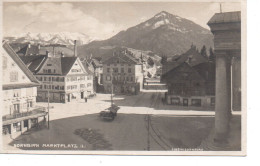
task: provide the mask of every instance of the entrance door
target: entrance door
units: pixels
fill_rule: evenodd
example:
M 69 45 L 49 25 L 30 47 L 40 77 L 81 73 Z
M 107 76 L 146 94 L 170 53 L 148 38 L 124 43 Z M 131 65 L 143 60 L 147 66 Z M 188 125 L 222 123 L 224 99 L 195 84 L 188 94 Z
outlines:
M 85 98 L 84 97 L 84 92 L 81 92 L 81 99 Z
M 188 99 L 183 99 L 183 106 L 188 106 Z
M 71 99 L 70 98 L 70 94 L 66 95 L 68 96 L 68 101 L 69 103 Z

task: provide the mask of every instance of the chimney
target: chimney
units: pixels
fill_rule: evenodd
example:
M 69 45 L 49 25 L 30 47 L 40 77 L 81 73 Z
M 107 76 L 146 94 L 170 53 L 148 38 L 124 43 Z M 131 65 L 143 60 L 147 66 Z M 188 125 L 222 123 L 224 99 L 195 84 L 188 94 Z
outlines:
M 29 48 L 31 48 L 31 44 L 29 42 L 28 47 Z
M 51 57 L 51 53 L 50 55 L 49 51 L 46 51 L 46 55 L 47 57 Z
M 77 57 L 77 40 L 74 40 L 74 56 Z
M 64 53 L 62 51 L 61 53 L 61 57 L 64 57 Z

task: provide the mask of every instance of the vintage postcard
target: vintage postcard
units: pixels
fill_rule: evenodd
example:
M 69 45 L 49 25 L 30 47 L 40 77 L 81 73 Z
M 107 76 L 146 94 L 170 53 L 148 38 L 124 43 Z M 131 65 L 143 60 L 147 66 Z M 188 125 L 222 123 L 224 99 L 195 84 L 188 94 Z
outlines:
M 246 63 L 246 1 L 173 1 L 64 1 L 6 1 L 2 2 L 2 11 L 1 84 L 1 132 L 0 153 L 48 154 L 92 154 L 127 155 L 246 155 L 246 77 L 245 73 Z

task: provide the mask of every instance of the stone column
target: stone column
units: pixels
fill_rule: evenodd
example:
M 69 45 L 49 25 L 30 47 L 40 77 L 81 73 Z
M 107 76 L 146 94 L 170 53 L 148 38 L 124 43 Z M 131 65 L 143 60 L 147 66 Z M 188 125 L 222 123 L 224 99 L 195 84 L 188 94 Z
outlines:
M 28 123 L 27 132 L 31 127 L 31 119 L 28 119 Z
M 233 101 L 232 99 L 233 105 L 232 107 L 234 111 L 241 111 L 241 57 L 237 56 L 235 58 L 234 56 L 232 67 L 232 93 Z
M 229 100 L 230 102 L 230 96 L 228 83 L 230 78 L 228 78 L 230 69 L 228 69 L 228 64 L 226 56 L 228 56 L 225 54 L 216 52 L 216 95 L 215 116 L 215 136 L 214 141 L 219 142 L 225 141 L 229 130 L 229 123 L 230 105 Z
M 21 135 L 24 131 L 24 121 L 23 120 L 20 122 L 21 126 Z

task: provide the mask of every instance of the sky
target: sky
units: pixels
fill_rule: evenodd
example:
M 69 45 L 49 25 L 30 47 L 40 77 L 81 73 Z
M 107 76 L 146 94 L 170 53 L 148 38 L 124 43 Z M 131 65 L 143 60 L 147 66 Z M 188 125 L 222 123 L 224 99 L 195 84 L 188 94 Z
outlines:
M 208 20 L 216 13 L 220 12 L 220 7 L 219 3 L 200 2 L 186 2 L 182 3 L 178 2 L 48 2 L 44 3 L 38 2 L 3 2 L 3 32 L 4 36 L 16 36 L 22 33 L 33 32 L 31 33 L 50 32 L 78 32 L 83 33 L 95 39 L 106 39 L 116 34 L 121 31 L 145 21 L 162 11 L 166 11 L 170 13 L 190 20 L 200 25 L 205 28 L 210 29 L 207 25 Z M 240 11 L 241 9 L 240 3 L 236 2 L 232 2 L 228 3 L 222 3 L 222 12 L 236 11 Z

